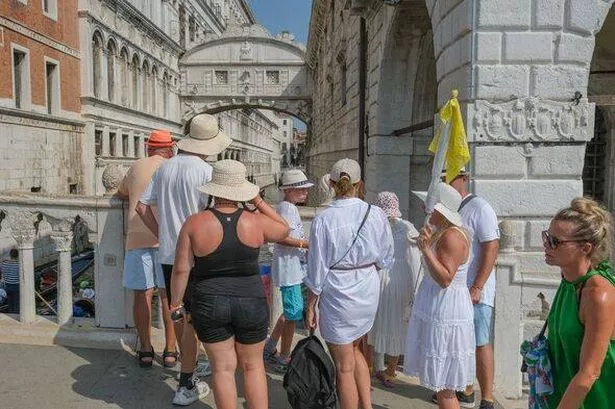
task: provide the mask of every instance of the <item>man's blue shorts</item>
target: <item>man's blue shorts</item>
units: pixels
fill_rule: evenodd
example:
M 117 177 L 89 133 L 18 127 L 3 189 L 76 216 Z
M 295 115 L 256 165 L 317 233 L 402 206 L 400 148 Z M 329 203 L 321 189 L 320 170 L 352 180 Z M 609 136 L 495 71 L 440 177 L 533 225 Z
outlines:
M 283 313 L 286 320 L 293 321 L 301 321 L 303 318 L 304 303 L 301 284 L 282 287 L 280 289 L 282 297 L 283 307 Z
M 490 344 L 492 339 L 493 307 L 485 304 L 476 304 L 474 307 L 474 321 L 476 345 L 478 347 L 484 346 Z

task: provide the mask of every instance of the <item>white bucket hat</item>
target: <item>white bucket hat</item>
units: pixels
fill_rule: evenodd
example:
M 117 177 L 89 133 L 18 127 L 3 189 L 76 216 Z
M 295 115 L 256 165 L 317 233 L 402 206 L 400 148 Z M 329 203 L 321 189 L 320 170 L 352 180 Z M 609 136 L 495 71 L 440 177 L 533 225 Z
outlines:
M 464 224 L 461 216 L 458 212 L 459 206 L 461 205 L 462 199 L 460 195 L 453 187 L 446 183 L 441 182 L 438 184 L 437 197 L 437 202 L 433 209 L 438 212 L 454 225 L 460 227 Z M 416 195 L 420 199 L 425 202 L 427 196 L 427 192 L 421 191 L 413 191 L 412 193 Z
M 348 175 L 352 184 L 358 183 L 361 179 L 361 170 L 359 164 L 355 161 L 348 158 L 343 159 L 339 160 L 333 165 L 329 174 L 330 180 L 334 182 L 338 182 L 343 174 Z
M 213 164 L 213 169 L 212 180 L 204 185 L 199 187 L 198 190 L 211 196 L 241 202 L 246 202 L 254 198 L 258 195 L 260 190 L 258 186 L 247 181 L 246 176 L 246 167 L 240 162 L 228 159 L 219 161 Z
M 181 139 L 176 143 L 178 149 L 188 152 L 200 155 L 212 156 L 220 153 L 226 149 L 232 143 L 231 139 L 219 129 L 218 120 L 214 116 L 207 114 L 199 114 L 192 118 L 190 125 L 189 136 Z
M 308 181 L 307 177 L 301 170 L 297 169 L 286 170 L 282 175 L 282 179 L 280 189 L 294 189 L 309 188 L 315 185 Z

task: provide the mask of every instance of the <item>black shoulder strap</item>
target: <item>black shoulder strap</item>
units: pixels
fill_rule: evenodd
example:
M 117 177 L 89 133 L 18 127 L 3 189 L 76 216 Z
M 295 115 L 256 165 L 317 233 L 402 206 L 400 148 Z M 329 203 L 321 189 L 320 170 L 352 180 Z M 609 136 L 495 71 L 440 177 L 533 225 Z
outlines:
M 330 265 L 329 269 L 333 269 L 336 266 L 345 258 L 352 248 L 353 246 L 356 242 L 359 236 L 359 234 L 365 223 L 367 219 L 371 209 L 371 204 L 369 204 L 365 214 L 361 223 L 352 242 L 345 253 L 344 254 L 340 259 L 331 266 Z
M 464 207 L 472 200 L 477 197 L 473 194 L 470 194 L 464 198 L 461 203 L 458 209 L 459 212 L 463 207 Z

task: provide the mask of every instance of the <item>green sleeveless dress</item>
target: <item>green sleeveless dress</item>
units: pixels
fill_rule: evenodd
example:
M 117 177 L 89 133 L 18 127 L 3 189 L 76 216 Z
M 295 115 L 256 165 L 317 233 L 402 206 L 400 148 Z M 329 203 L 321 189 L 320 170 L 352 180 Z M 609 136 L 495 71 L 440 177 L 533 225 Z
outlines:
M 579 370 L 581 349 L 584 333 L 584 327 L 579 320 L 578 299 L 578 289 L 591 277 L 598 274 L 604 277 L 615 286 L 615 276 L 613 276 L 612 267 L 608 261 L 604 261 L 595 269 L 590 271 L 584 276 L 573 282 L 562 280 L 552 305 L 548 318 L 548 337 L 549 355 L 552 367 L 554 386 L 554 393 L 548 396 L 549 408 L 556 409 L 571 380 Z M 601 371 L 601 375 L 595 382 L 579 409 L 615 409 L 615 340 L 611 340 Z

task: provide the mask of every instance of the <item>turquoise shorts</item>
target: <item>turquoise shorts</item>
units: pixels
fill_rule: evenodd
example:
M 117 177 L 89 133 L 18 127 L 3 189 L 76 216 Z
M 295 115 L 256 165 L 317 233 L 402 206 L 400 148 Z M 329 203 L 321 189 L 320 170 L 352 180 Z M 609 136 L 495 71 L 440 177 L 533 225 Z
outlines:
M 492 342 L 492 334 L 493 312 L 494 308 L 485 304 L 476 304 L 474 307 L 474 320 L 475 334 L 476 346 L 479 347 L 487 345 Z
M 283 307 L 283 314 L 286 320 L 293 321 L 301 321 L 303 318 L 304 303 L 301 285 L 302 284 L 292 285 L 293 286 L 281 287 L 280 289 L 282 297 Z

